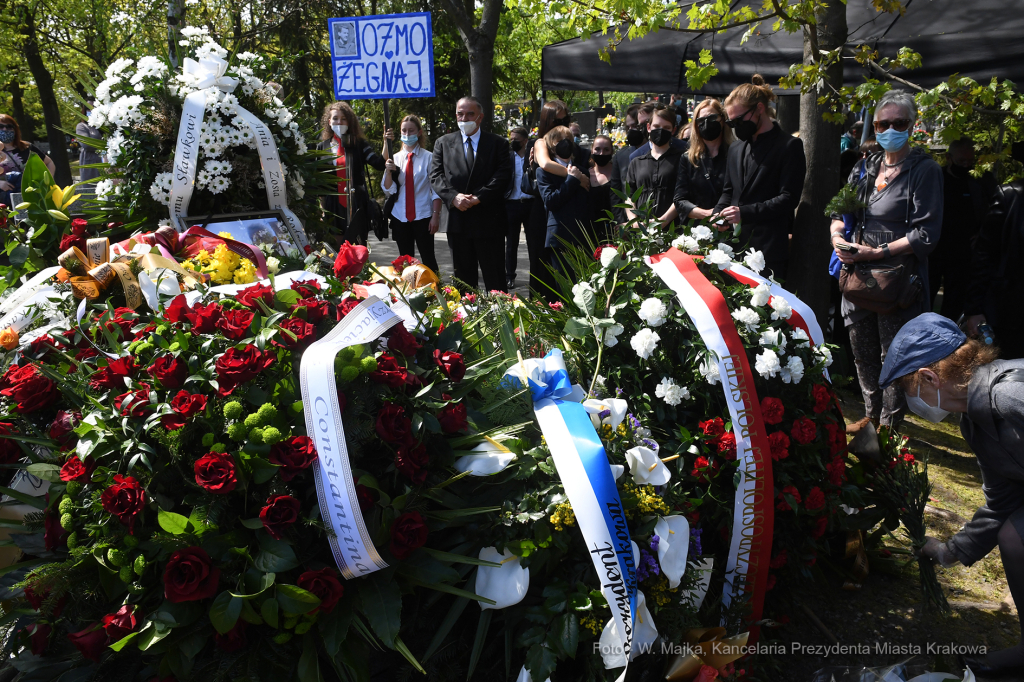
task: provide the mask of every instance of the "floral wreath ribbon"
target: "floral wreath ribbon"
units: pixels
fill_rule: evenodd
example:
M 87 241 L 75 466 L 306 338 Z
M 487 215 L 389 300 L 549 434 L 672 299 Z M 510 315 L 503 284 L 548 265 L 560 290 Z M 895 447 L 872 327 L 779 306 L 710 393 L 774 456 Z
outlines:
M 697 677 L 704 665 L 719 670 L 742 657 L 745 653 L 749 633 L 745 632 L 730 638 L 723 638 L 727 630 L 722 627 L 691 629 L 682 638 L 687 647 L 687 652 L 676 656 L 670 660 L 664 678 L 669 682 L 688 682 Z
M 75 298 L 94 300 L 99 298 L 102 292 L 111 286 L 115 280 L 120 280 L 125 294 L 127 306 L 136 310 L 143 302 L 142 292 L 138 281 L 123 257 L 114 262 L 110 262 L 110 244 L 108 238 L 91 238 L 86 241 L 86 249 L 84 253 L 76 246 L 70 247 L 58 257 L 58 262 L 63 269 L 57 275 L 59 280 L 70 283 Z

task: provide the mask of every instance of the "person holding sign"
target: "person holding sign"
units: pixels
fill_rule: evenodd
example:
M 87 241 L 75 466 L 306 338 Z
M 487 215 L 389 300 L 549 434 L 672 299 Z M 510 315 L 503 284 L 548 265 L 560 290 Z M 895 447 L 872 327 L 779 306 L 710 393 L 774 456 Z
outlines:
M 438 231 L 440 222 L 441 200 L 433 190 L 430 181 L 430 172 L 433 154 L 424 148 L 426 137 L 419 116 L 407 114 L 400 124 L 402 149 L 396 153 L 394 159 L 388 159 L 385 165 L 387 172 L 382 177 L 382 188 L 387 195 L 398 194 L 390 218 L 394 239 L 399 248 L 400 255 L 414 256 L 415 246 L 419 248 L 421 262 L 437 274 L 438 266 L 434 251 L 434 234 Z
M 329 150 L 333 153 L 337 179 L 337 194 L 326 195 L 321 198 L 322 209 L 333 219 L 335 231 L 352 244 L 366 245 L 369 228 L 369 204 L 371 200 L 366 184 L 367 164 L 382 172 L 386 166 L 382 156 L 375 151 L 363 135 L 358 118 L 348 103 L 338 101 L 327 105 L 323 113 L 321 141 L 316 148 L 320 150 Z M 394 138 L 390 130 L 384 135 L 389 139 Z
M 479 287 L 478 266 L 483 273 L 484 285 L 487 290 L 507 291 L 504 257 L 504 245 L 507 228 L 505 196 L 512 176 L 512 166 L 509 143 L 504 137 L 481 131 L 480 124 L 483 119 L 483 108 L 475 97 L 464 97 L 457 102 L 456 115 L 459 131 L 442 136 L 435 144 L 431 169 L 431 185 L 442 200 L 441 231 L 446 231 L 453 258 L 454 276 L 473 288 Z

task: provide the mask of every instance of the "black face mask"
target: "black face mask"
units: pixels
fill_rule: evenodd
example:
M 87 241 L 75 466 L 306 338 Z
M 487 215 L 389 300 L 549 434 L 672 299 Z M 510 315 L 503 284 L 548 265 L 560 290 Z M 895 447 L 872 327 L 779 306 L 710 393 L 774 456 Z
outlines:
M 627 131 L 626 138 L 627 145 L 634 147 L 638 147 L 642 145 L 646 138 L 646 132 L 638 128 L 632 128 Z
M 608 153 L 609 154 L 591 154 L 591 157 L 595 162 L 597 166 L 604 166 L 611 162 L 612 154 Z
M 520 140 L 516 139 L 516 140 L 511 141 L 511 150 L 517 153 L 522 150 L 523 144 Z
M 949 167 L 949 171 L 953 176 L 957 178 L 962 179 L 969 177 L 970 172 L 971 168 L 964 167 L 957 164 L 951 164 Z
M 672 133 L 670 130 L 659 128 L 650 130 L 649 137 L 652 145 L 661 147 L 668 144 L 672 137 Z
M 717 114 L 697 119 L 697 129 L 701 136 L 705 140 L 712 141 L 717 139 L 721 136 L 723 128 Z
M 759 125 L 753 121 L 743 118 L 755 109 L 751 108 L 742 116 L 737 120 L 728 122 L 734 131 L 736 136 L 740 141 L 745 142 L 751 140 L 758 129 Z
M 559 126 L 563 126 L 568 127 L 572 124 L 572 115 L 567 115 L 559 119 L 555 119 L 553 123 L 555 127 Z
M 570 158 L 574 150 L 574 145 L 572 139 L 564 139 L 559 141 L 555 148 L 555 153 L 559 158 L 566 159 Z

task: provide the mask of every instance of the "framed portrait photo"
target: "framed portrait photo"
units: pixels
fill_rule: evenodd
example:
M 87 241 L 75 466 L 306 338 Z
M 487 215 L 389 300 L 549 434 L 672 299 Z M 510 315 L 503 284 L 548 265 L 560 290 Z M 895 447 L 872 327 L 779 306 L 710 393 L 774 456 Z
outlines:
M 278 255 L 284 255 L 289 251 L 298 247 L 292 234 L 288 227 L 283 215 L 280 211 L 271 210 L 246 213 L 186 217 L 182 219 L 185 228 L 199 226 L 215 234 L 228 233 L 233 240 L 256 246 L 269 245 Z

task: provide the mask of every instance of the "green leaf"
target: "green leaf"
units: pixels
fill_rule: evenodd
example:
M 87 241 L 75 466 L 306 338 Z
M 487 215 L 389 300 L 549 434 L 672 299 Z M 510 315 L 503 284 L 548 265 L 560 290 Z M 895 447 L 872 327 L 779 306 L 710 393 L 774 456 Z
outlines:
M 40 510 L 46 508 L 46 502 L 44 498 L 40 497 L 35 497 L 19 491 L 6 487 L 0 486 L 0 494 L 6 495 L 23 503 Z
M 272 628 L 278 628 L 279 620 L 278 616 L 279 612 L 279 605 L 276 599 L 270 598 L 263 603 L 260 610 L 260 613 L 264 621 Z
M 554 630 L 557 640 L 559 648 L 570 658 L 575 658 L 578 645 L 578 621 L 574 614 L 568 613 L 557 618 L 554 623 Z
M 276 540 L 264 534 L 260 539 L 261 550 L 255 560 L 254 565 L 257 570 L 268 573 L 281 573 L 296 568 L 299 564 L 293 548 L 283 540 Z
M 153 627 L 142 632 L 138 642 L 138 648 L 142 651 L 146 651 L 165 638 L 173 632 L 172 628 L 161 623 L 154 622 Z
M 421 549 L 438 560 L 453 563 L 476 565 L 500 568 L 500 563 L 483 560 L 473 557 L 446 552 L 423 546 Z
M 493 610 L 481 610 L 480 618 L 478 622 L 478 626 L 473 645 L 467 671 L 467 682 L 471 680 L 486 640 L 486 636 L 493 614 Z
M 328 614 L 319 613 L 318 625 L 324 645 L 325 651 L 332 660 L 336 656 L 341 646 L 345 641 L 353 614 L 352 610 L 348 608 L 335 608 Z
M 57 483 L 62 482 L 59 475 L 61 469 L 58 465 L 46 463 L 35 463 L 30 465 L 26 468 L 27 472 L 43 480 Z
M 536 644 L 531 646 L 527 654 L 526 661 L 526 667 L 534 679 L 547 679 L 554 670 L 557 663 L 557 658 L 555 652 L 542 644 Z
M 396 637 L 395 642 L 395 650 L 399 652 L 418 672 L 425 675 L 426 672 L 419 662 L 405 644 L 401 637 Z
M 320 675 L 315 640 L 312 633 L 307 633 L 303 641 L 303 650 L 298 663 L 298 678 L 299 682 L 321 682 L 322 679 Z
M 565 334 L 571 338 L 577 338 L 581 339 L 590 337 L 593 330 L 589 323 L 584 318 L 571 318 L 565 322 L 564 330 Z
M 260 484 L 266 483 L 277 473 L 279 466 L 259 457 L 251 457 L 248 461 L 249 466 L 252 471 L 253 482 Z
M 448 613 L 436 632 L 428 648 L 422 657 L 424 662 L 428 661 L 433 654 L 441 645 L 459 618 L 470 601 L 468 598 L 461 597 L 454 600 Z
M 219 594 L 211 605 L 209 612 L 210 620 L 216 630 L 221 634 L 225 634 L 234 628 L 240 615 L 242 608 L 242 600 L 232 596 L 230 592 L 224 591 Z
M 121 651 L 125 645 L 140 635 L 140 632 L 133 632 L 119 640 L 109 645 L 109 649 L 110 648 L 115 651 Z
M 304 614 L 316 608 L 320 605 L 321 601 L 318 597 L 307 591 L 294 585 L 286 584 L 279 584 L 276 588 L 276 597 L 283 611 L 287 613 L 296 614 Z
M 286 289 L 275 292 L 275 306 L 278 310 L 285 311 L 290 310 L 291 306 L 298 302 L 301 298 L 298 292 L 291 289 Z
M 157 520 L 160 527 L 167 532 L 173 535 L 179 535 L 185 533 L 189 524 L 189 518 L 176 513 L 166 511 L 161 509 L 158 512 Z
M 375 633 L 387 646 L 394 648 L 394 641 L 398 634 L 401 622 L 402 599 L 399 587 L 393 580 L 393 571 L 380 571 L 374 573 L 363 581 L 359 593 L 361 609 Z
M 260 529 L 264 527 L 262 520 L 258 518 L 253 518 L 249 519 L 245 519 L 241 520 L 242 525 L 246 528 L 256 530 Z

